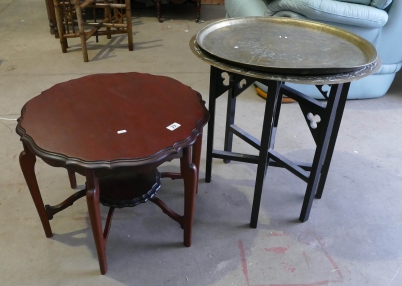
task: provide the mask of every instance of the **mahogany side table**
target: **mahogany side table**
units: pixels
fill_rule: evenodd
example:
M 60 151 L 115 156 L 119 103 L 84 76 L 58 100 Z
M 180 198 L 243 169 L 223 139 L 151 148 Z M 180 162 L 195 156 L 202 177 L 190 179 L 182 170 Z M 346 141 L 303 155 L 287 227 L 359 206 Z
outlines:
M 200 159 L 203 126 L 208 122 L 209 114 L 199 93 L 171 78 L 132 72 L 134 73 L 101 74 L 91 75 L 57 84 L 29 101 L 23 106 L 16 130 L 21 137 L 24 149 L 20 156 L 20 165 L 47 237 L 53 236 L 49 221 L 54 215 L 72 204 L 82 196 L 86 196 L 89 215 L 97 251 L 101 273 L 105 274 L 107 270 L 105 249 L 113 211 L 115 207 L 132 206 L 150 200 L 156 204 L 168 215 L 179 223 L 184 231 L 184 246 L 191 247 L 191 234 Z M 86 176 L 86 188 L 74 194 L 57 206 L 44 206 L 34 169 L 37 156 L 51 166 L 67 168 L 69 174 L 71 186 L 76 187 L 75 172 Z M 160 186 L 160 177 L 182 178 L 184 182 L 184 215 L 177 214 L 154 195 Z M 163 163 L 180 157 L 180 173 L 165 173 L 159 174 L 156 168 Z M 103 234 L 99 202 L 111 207 Z

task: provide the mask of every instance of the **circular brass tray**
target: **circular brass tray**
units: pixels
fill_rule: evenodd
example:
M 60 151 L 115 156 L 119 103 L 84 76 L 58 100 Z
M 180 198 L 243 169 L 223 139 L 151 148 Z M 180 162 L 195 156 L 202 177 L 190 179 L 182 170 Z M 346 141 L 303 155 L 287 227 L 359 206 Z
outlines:
M 196 40 L 196 35 L 194 35 L 189 42 L 190 49 L 196 57 L 210 65 L 218 68 L 224 71 L 239 74 L 256 79 L 272 80 L 300 84 L 328 85 L 355 81 L 368 76 L 376 72 L 381 66 L 381 61 L 379 57 L 371 64 L 369 64 L 360 69 L 353 71 L 340 73 L 315 75 L 309 74 L 298 74 L 294 75 L 290 74 L 284 74 L 262 71 L 251 70 L 237 65 L 224 62 L 217 58 L 203 51 L 199 46 Z
M 205 27 L 197 33 L 196 40 L 200 48 L 205 52 L 227 63 L 252 70 L 297 75 L 314 75 L 343 73 L 361 69 L 368 65 L 373 64 L 377 59 L 377 52 L 374 46 L 366 40 L 350 32 L 328 25 L 317 22 L 287 18 L 263 17 L 243 17 L 220 20 Z

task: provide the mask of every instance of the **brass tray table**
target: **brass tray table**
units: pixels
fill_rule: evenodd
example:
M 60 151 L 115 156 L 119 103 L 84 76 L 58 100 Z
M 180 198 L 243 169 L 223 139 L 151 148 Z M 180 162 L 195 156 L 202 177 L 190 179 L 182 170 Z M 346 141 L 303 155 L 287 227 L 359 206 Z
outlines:
M 363 78 L 376 72 L 382 66 L 376 52 L 372 53 L 372 58 L 357 68 L 352 66 L 347 67 L 348 71 L 340 72 L 339 67 L 331 68 L 326 68 L 325 73 L 316 66 L 321 73 L 315 75 L 316 71 L 309 70 L 306 75 L 299 66 L 300 71 L 298 74 L 280 73 L 270 67 L 253 69 L 247 67 L 244 63 L 237 63 L 222 59 L 202 49 L 194 36 L 190 41 L 190 49 L 198 58 L 211 65 L 210 77 L 209 104 L 210 118 L 208 124 L 206 170 L 206 182 L 211 182 L 212 164 L 212 158 L 221 158 L 228 164 L 231 160 L 257 164 L 257 169 L 250 225 L 253 229 L 257 227 L 260 204 L 265 175 L 269 166 L 285 168 L 306 182 L 307 186 L 299 219 L 302 223 L 308 220 L 314 197 L 321 198 L 326 180 L 351 82 Z M 281 100 L 284 95 L 297 101 L 316 145 L 313 163 L 307 163 L 293 162 L 273 149 L 281 107 Z M 269 94 L 266 100 L 261 139 L 257 139 L 235 124 L 236 98 L 257 80 L 268 86 Z M 228 92 L 226 116 L 224 150 L 213 149 L 216 105 L 216 101 L 224 92 Z M 324 101 L 318 101 L 287 86 L 284 82 L 315 85 L 323 96 Z M 253 155 L 237 153 L 232 151 L 233 134 L 258 150 L 260 155 Z M 223 73 L 229 73 L 229 84 L 224 85 Z M 278 20 L 287 23 L 290 19 L 278 18 Z M 309 52 L 301 50 L 300 54 L 308 56 Z M 333 56 L 328 52 L 328 59 L 333 61 Z M 322 87 L 326 85 L 330 87 L 328 91 Z M 315 120 L 318 116 L 319 120 Z

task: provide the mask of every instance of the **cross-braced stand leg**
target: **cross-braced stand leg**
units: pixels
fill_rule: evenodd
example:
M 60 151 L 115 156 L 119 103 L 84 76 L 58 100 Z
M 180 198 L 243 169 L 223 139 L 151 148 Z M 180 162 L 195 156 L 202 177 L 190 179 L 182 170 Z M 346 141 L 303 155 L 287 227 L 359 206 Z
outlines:
M 208 123 L 207 144 L 206 167 L 205 182 L 211 182 L 212 162 L 213 143 L 214 135 L 215 115 L 216 99 L 219 95 L 218 88 L 217 89 L 219 78 L 220 70 L 214 67 L 211 67 L 210 77 L 209 100 L 209 108 L 210 117 Z
M 268 96 L 266 101 L 264 118 L 262 130 L 260 150 L 259 151 L 257 171 L 254 193 L 252 212 L 250 222 L 250 227 L 255 228 L 257 227 L 258 218 L 261 198 L 264 181 L 269 162 L 269 155 L 268 151 L 273 144 L 272 140 L 272 136 L 277 119 L 279 116 L 279 109 L 277 105 L 282 100 L 282 94 L 279 93 L 280 89 L 282 83 L 274 81 L 267 81 L 268 89 L 271 96 Z
M 227 151 L 232 152 L 233 133 L 231 130 L 230 126 L 234 124 L 235 119 L 236 99 L 234 88 L 230 88 L 228 92 L 227 105 L 226 121 L 225 136 L 224 147 L 224 151 Z M 232 82 L 234 79 L 234 74 L 230 74 L 230 81 Z M 225 164 L 226 163 L 230 163 L 230 160 L 226 159 L 224 159 Z
M 346 83 L 344 84 L 332 85 L 326 109 L 330 111 L 326 115 L 321 124 L 327 128 L 321 131 L 321 135 L 318 140 L 316 149 L 305 195 L 299 220 L 303 222 L 308 220 L 313 200 L 315 195 L 317 198 L 321 198 L 335 145 L 346 101 L 350 83 Z
M 238 96 L 250 86 L 255 80 L 249 77 L 243 75 L 239 75 L 221 70 L 211 65 L 210 79 L 209 100 L 209 110 L 210 116 L 208 124 L 207 143 L 206 169 L 205 180 L 207 182 L 211 182 L 212 158 L 223 158 L 225 163 L 229 163 L 231 159 L 231 155 L 233 135 L 234 134 L 249 142 L 255 147 L 259 144 L 255 140 L 250 138 L 252 136 L 234 125 L 235 115 L 236 97 Z M 225 134 L 224 152 L 214 153 L 218 150 L 213 150 L 216 99 L 228 90 L 228 97 Z M 224 81 L 223 73 L 229 73 L 230 79 L 229 83 L 227 85 Z M 250 161 L 250 157 L 245 160 Z

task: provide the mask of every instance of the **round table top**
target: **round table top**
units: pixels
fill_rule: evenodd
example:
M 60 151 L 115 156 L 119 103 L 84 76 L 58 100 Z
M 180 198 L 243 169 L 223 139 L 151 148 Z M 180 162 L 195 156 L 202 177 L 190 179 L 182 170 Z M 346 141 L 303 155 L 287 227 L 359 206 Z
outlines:
M 132 72 L 130 73 L 102 74 L 91 75 L 57 84 L 27 102 L 23 107 L 16 130 L 25 144 L 38 156 L 49 161 L 57 161 L 60 166 L 76 165 L 92 169 L 142 165 L 158 162 L 171 155 L 177 154 L 181 149 L 193 144 L 208 120 L 209 114 L 198 92 L 172 78 Z M 166 128 L 173 124 L 180 124 L 178 128 Z
M 293 83 L 302 84 L 324 85 L 331 84 L 337 84 L 355 81 L 375 73 L 381 66 L 381 61 L 379 57 L 372 63 L 356 71 L 335 74 L 315 75 L 302 75 L 280 74 L 273 73 L 248 69 L 237 65 L 224 62 L 217 58 L 207 54 L 200 48 L 196 40 L 196 34 L 191 39 L 189 43 L 190 48 L 194 55 L 205 62 L 224 71 L 231 72 L 257 79 L 263 79 L 270 80 Z

